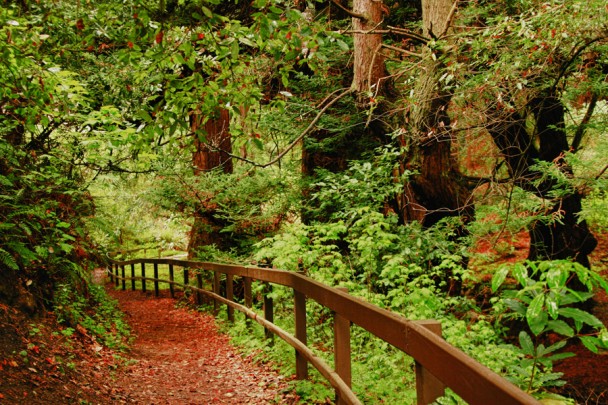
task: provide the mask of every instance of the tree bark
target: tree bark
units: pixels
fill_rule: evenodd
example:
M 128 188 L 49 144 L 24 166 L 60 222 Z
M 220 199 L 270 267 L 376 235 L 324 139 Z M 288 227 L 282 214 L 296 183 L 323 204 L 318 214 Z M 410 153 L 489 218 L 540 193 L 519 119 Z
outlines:
M 410 123 L 409 138 L 401 141 L 410 148 L 408 162 L 401 170 L 413 169 L 419 173 L 412 178 L 398 204 L 398 211 L 403 222 L 418 220 L 428 227 L 434 225 L 446 217 L 460 216 L 465 223 L 471 221 L 474 211 L 471 192 L 464 183 L 456 160 L 452 151 L 452 139 L 453 135 L 448 110 L 452 96 L 451 92 L 443 87 L 439 80 L 443 67 L 440 56 L 436 54 L 437 50 L 426 48 L 423 53 L 424 60 L 421 66 L 421 75 L 415 90 L 416 104 L 412 106 L 409 119 Z M 424 0 L 422 4 L 424 37 L 439 37 L 447 31 L 449 16 L 453 6 L 453 0 Z M 463 235 L 465 230 L 461 228 Z
M 303 142 L 302 165 L 302 174 L 304 178 L 314 177 L 316 168 L 320 168 L 335 172 L 344 171 L 348 166 L 348 161 L 360 159 L 364 152 L 368 152 L 383 144 L 386 131 L 382 124 L 373 119 L 369 119 L 369 125 L 362 129 L 359 127 L 349 134 L 342 134 L 337 136 L 324 129 L 320 129 L 311 133 Z M 386 90 L 386 71 L 384 58 L 380 52 L 382 41 L 382 34 L 354 34 L 353 78 L 351 86 L 354 90 L 356 107 L 360 110 L 374 108 L 372 113 L 380 115 L 383 108 L 382 103 L 377 103 Z M 370 30 L 379 26 L 383 19 L 383 2 L 376 0 L 353 0 L 353 12 L 366 18 L 352 17 L 353 26 L 354 30 Z M 312 210 L 304 209 L 301 214 L 303 222 L 309 223 L 315 220 L 320 221 L 326 221 L 332 212 L 319 213 Z M 304 200 L 311 204 L 309 197 L 311 190 L 305 189 L 303 193 Z
M 233 172 L 232 160 L 230 156 L 232 152 L 231 135 L 229 130 L 230 118 L 228 110 L 219 107 L 213 116 L 208 118 L 207 122 L 201 123 L 203 117 L 196 115 L 191 116 L 191 127 L 195 137 L 194 144 L 196 148 L 192 158 L 195 174 L 209 171 L 221 169 L 224 173 L 228 174 Z M 217 205 L 212 201 L 213 195 L 206 200 L 199 203 L 195 213 L 194 222 L 190 232 L 190 238 L 188 248 L 188 258 L 193 258 L 196 253 L 196 249 L 202 246 L 214 245 L 221 249 L 226 249 L 232 246 L 230 235 L 225 233 L 221 233 L 222 229 L 227 225 L 226 221 L 217 216 Z
M 356 33 L 353 38 L 354 42 L 353 48 L 354 54 L 354 70 L 352 86 L 355 91 L 359 102 L 366 106 L 369 104 L 371 95 L 383 95 L 383 79 L 387 78 L 384 58 L 380 51 L 382 44 L 382 34 L 368 34 Z M 383 5 L 382 1 L 367 0 L 353 0 L 353 13 L 365 16 L 365 19 L 354 17 L 352 19 L 353 29 L 356 31 L 369 31 L 380 26 L 383 19 Z
M 527 120 L 516 111 L 506 112 L 496 105 L 491 108 L 493 112 L 488 122 L 487 129 L 504 158 L 510 175 L 515 184 L 541 198 L 553 201 L 553 206 L 544 214 L 560 219 L 549 222 L 538 220 L 532 223 L 529 230 L 531 240 L 528 260 L 539 260 L 572 259 L 586 267 L 590 266 L 588 256 L 596 247 L 597 241 L 590 231 L 586 222 L 577 219 L 582 207 L 582 196 L 576 189 L 562 197 L 554 199 L 549 193 L 558 185 L 555 179 L 548 178 L 538 171 L 534 170 L 533 166 L 537 161 L 552 162 L 569 178 L 572 174 L 572 170 L 564 160 L 564 153 L 569 150 L 564 118 L 565 110 L 559 98 L 554 94 L 536 97 L 530 104 L 535 126 L 533 134 L 529 133 L 526 125 Z M 538 137 L 538 147 L 535 147 L 534 134 Z

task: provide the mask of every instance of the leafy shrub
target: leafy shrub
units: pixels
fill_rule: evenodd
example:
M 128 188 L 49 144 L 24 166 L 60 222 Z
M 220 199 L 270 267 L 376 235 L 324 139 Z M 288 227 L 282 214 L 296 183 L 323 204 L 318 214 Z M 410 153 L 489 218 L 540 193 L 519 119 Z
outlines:
M 38 157 L 33 154 L 27 154 L 0 140 L 0 213 L 0 277 L 4 280 L 0 289 L 0 298 L 10 303 L 28 296 L 38 297 L 35 303 L 28 304 L 26 310 L 34 312 L 52 301 L 53 283 L 62 282 L 79 283 L 86 278 L 93 249 L 84 227 L 84 218 L 93 213 L 94 207 L 89 194 L 81 189 L 78 181 L 65 174 L 69 169 L 62 160 L 49 155 Z

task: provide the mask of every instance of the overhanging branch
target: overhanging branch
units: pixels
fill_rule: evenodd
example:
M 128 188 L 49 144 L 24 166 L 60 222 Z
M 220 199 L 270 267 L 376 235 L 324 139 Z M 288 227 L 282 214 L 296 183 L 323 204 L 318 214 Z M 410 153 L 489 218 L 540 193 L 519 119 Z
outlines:
M 586 112 L 581 122 L 577 128 L 572 142 L 571 149 L 576 152 L 579 149 L 582 142 L 587 125 L 588 125 L 593 114 L 599 97 L 597 92 L 593 92 Z
M 331 0 L 331 4 L 332 3 L 349 15 L 354 18 L 360 19 L 364 22 L 368 22 L 368 18 L 365 15 L 356 13 L 349 9 L 345 7 L 336 0 Z
M 352 29 L 346 30 L 339 30 L 338 33 L 343 34 L 394 34 L 406 37 L 413 40 L 423 44 L 427 44 L 430 39 L 405 29 L 391 26 L 389 26 L 385 29 L 379 29 L 375 28 L 368 30 L 356 30 Z
M 262 164 L 240 156 L 236 155 L 210 144 L 204 142 L 203 144 L 212 151 L 224 153 L 231 157 L 250 164 L 256 167 L 264 168 L 272 165 L 278 162 L 304 138 L 314 127 L 319 120 L 330 107 L 346 95 L 351 94 L 354 90 L 350 87 L 342 92 L 328 102 L 324 104 L 332 95 L 337 93 L 339 90 L 335 91 L 328 96 L 323 101 L 319 106 L 326 104 L 322 108 L 304 131 L 296 138 L 281 152 L 273 159 L 268 162 Z

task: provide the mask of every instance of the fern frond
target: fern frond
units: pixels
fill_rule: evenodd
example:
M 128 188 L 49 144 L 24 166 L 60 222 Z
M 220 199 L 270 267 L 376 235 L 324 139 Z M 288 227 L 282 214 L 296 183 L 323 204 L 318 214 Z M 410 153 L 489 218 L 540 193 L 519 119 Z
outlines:
M 10 253 L 5 250 L 1 248 L 0 249 L 0 263 L 11 269 L 16 270 L 20 269 L 16 261 Z
M 13 186 L 13 182 L 5 176 L 4 175 L 0 175 L 0 185 L 4 186 L 11 187 Z
M 40 217 L 42 213 L 40 210 L 34 207 L 26 207 L 28 208 L 24 208 L 16 210 L 10 213 L 7 217 L 9 219 L 22 216 L 29 216 Z
M 39 257 L 24 244 L 20 242 L 11 241 L 6 244 L 7 247 L 23 259 L 28 262 L 39 259 L 37 258 Z
M 0 222 L 0 231 L 5 231 L 11 229 L 15 227 L 15 225 L 14 223 Z

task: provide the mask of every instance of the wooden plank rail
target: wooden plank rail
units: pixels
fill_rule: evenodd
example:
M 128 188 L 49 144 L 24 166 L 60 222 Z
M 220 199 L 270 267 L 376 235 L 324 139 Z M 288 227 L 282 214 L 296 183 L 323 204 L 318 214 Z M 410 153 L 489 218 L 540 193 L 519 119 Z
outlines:
M 214 313 L 220 304 L 228 305 L 228 319 L 233 319 L 232 310 L 236 309 L 265 328 L 268 336 L 278 336 L 296 349 L 296 378 L 307 378 L 307 362 L 313 365 L 330 383 L 336 391 L 337 404 L 360 404 L 350 387 L 350 323 L 356 324 L 414 358 L 416 365 L 417 390 L 418 404 L 429 404 L 442 395 L 446 386 L 470 404 L 486 405 L 491 404 L 541 404 L 537 400 L 508 381 L 446 342 L 440 336 L 441 325 L 435 321 L 413 321 L 349 295 L 347 291 L 327 286 L 298 273 L 282 270 L 173 259 L 155 259 L 136 259 L 120 261 L 111 260 L 115 270 L 108 266 L 109 279 L 118 287 L 121 280 L 124 288 L 126 280 L 131 280 L 132 289 L 135 284 L 134 280 L 141 280 L 143 291 L 147 280 L 155 283 L 155 294 L 158 295 L 158 283 L 167 283 L 171 290 L 176 286 L 196 293 L 198 303 L 202 294 L 214 300 Z M 306 299 L 312 299 L 335 313 L 335 370 L 306 346 Z M 269 295 L 272 283 L 294 289 L 295 336 L 272 324 L 273 304 Z M 156 269 L 159 264 L 168 265 L 171 270 L 176 266 L 184 268 L 184 283 L 158 278 L 157 270 L 152 278 L 145 277 L 145 263 L 154 265 Z M 264 291 L 264 318 L 250 309 L 252 305 L 251 284 L 252 279 L 265 283 Z M 199 281 L 201 273 L 197 272 L 197 287 L 189 284 L 189 271 L 194 269 L 214 272 L 212 291 L 205 290 Z M 232 281 L 235 276 L 244 278 L 244 306 L 233 301 Z M 118 268 L 140 263 L 142 267 L 142 277 L 126 277 L 124 271 L 119 275 Z M 220 295 L 220 274 L 226 274 L 226 298 Z

